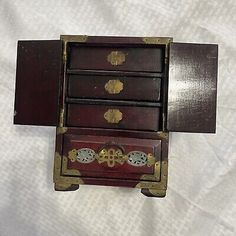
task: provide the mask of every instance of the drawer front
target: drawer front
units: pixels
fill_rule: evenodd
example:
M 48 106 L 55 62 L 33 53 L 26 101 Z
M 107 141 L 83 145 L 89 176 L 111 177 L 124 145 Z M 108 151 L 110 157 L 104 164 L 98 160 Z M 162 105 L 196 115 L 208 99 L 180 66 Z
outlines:
M 147 47 L 143 48 L 133 47 L 97 47 L 75 46 L 76 45 L 70 47 L 69 66 L 70 69 L 108 70 L 131 71 L 156 72 L 162 72 L 164 64 L 164 48 L 160 47 L 160 48 Z
M 65 134 L 64 139 L 63 156 L 68 159 L 63 161 L 62 175 L 79 175 L 83 177 L 91 177 L 114 178 L 133 179 L 148 178 L 148 180 L 154 180 L 158 181 L 160 176 L 161 143 L 161 140 L 150 140 L 144 139 L 126 138 L 102 136 L 95 136 L 77 135 Z
M 68 85 L 68 97 L 87 98 L 115 99 L 130 100 L 157 101 L 160 101 L 160 96 L 161 78 L 154 78 L 132 77 L 123 77 L 92 75 L 70 75 Z
M 120 106 L 95 105 L 69 104 L 67 112 L 67 125 L 70 126 L 86 127 L 109 128 L 127 129 L 138 130 L 150 130 L 157 131 L 159 127 L 159 108 L 153 107 L 142 107 Z

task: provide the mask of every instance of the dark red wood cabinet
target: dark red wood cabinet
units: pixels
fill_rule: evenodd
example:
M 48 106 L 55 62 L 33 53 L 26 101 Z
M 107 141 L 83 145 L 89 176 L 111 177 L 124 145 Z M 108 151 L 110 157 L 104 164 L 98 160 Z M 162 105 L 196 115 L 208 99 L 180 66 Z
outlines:
M 18 42 L 14 123 L 17 124 L 51 126 L 57 126 L 54 166 L 54 176 L 55 190 L 62 191 L 78 190 L 80 184 L 102 185 L 140 188 L 142 193 L 147 196 L 164 197 L 167 189 L 169 132 L 191 132 L 214 133 L 216 124 L 216 100 L 217 80 L 218 46 L 213 44 L 174 43 L 171 37 L 107 37 L 95 36 L 63 35 L 60 40 L 22 41 Z

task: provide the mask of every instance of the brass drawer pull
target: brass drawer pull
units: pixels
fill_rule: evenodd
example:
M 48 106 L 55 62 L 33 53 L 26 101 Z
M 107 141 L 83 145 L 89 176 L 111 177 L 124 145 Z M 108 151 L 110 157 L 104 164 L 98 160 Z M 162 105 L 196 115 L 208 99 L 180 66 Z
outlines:
M 108 109 L 104 114 L 104 118 L 106 119 L 108 123 L 118 123 L 122 120 L 122 116 L 123 116 L 119 109 Z
M 123 89 L 123 83 L 119 80 L 109 80 L 105 85 L 104 87 L 106 91 L 110 94 L 119 94 Z
M 113 51 L 107 56 L 107 60 L 111 65 L 116 66 L 120 65 L 124 63 L 126 58 L 125 59 L 125 54 L 123 52 L 119 51 Z

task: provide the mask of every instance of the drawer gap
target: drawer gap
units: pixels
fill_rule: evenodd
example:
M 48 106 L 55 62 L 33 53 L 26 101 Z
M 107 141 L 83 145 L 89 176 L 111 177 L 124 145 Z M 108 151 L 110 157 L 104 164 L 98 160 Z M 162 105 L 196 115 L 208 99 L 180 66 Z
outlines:
M 67 96 L 66 101 L 67 103 L 76 104 L 80 104 L 97 105 L 110 105 L 127 106 L 144 107 L 162 107 L 162 103 L 158 102 L 154 103 L 155 102 L 147 102 L 141 101 L 137 102 L 137 101 L 118 100 L 100 99 L 92 99 L 82 98 L 84 99 L 76 98 L 68 98 Z
M 90 75 L 108 75 L 123 76 L 127 76 L 144 77 L 157 77 L 164 78 L 165 74 L 164 73 L 160 73 L 154 72 L 156 73 L 149 72 L 145 72 L 139 71 L 141 72 L 126 71 L 122 71 L 116 70 L 118 71 L 106 70 L 94 70 L 76 69 L 67 69 L 66 72 L 68 74 L 72 74 Z

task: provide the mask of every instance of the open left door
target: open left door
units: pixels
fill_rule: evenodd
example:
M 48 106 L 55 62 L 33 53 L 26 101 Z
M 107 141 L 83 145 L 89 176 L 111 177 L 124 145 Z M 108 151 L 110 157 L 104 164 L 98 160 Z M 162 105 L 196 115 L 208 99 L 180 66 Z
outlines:
M 60 40 L 44 40 L 40 41 L 18 41 L 17 60 L 17 65 L 16 78 L 14 124 L 33 125 L 39 125 L 56 126 L 58 122 L 59 107 L 58 103 L 59 99 L 59 85 L 61 76 L 62 52 L 62 44 Z

